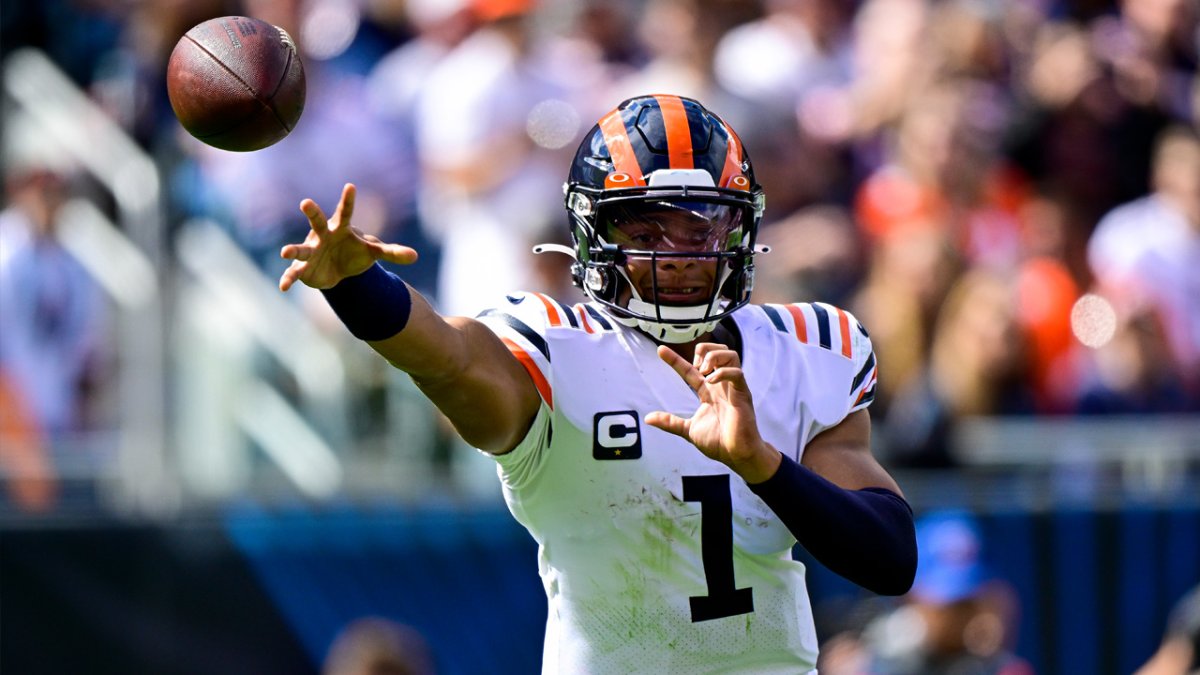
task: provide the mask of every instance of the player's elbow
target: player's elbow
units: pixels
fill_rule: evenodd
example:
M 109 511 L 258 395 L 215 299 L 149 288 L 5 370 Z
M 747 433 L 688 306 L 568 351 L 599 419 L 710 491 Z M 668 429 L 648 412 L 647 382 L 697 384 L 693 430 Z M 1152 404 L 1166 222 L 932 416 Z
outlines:
M 909 569 L 899 569 L 879 579 L 869 590 L 879 595 L 888 596 L 898 596 L 906 594 L 911 590 L 915 577 L 916 567 L 914 555 L 914 562 Z
M 860 584 L 876 594 L 887 596 L 897 596 L 905 594 L 912 588 L 917 570 L 918 554 L 914 533 L 911 530 L 899 533 L 885 545 L 886 550 L 876 559 L 881 562 L 875 568 L 875 573 L 867 576 Z

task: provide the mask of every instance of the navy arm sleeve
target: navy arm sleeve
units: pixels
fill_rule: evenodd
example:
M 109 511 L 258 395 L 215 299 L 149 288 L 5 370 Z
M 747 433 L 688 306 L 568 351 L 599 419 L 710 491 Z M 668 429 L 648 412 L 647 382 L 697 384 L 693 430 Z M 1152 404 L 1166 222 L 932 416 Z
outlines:
M 885 488 L 843 489 L 784 455 L 778 471 L 767 481 L 749 486 L 780 518 L 804 548 L 829 569 L 869 590 L 882 595 L 901 595 L 911 588 L 916 571 L 917 551 L 912 509 L 902 497 Z

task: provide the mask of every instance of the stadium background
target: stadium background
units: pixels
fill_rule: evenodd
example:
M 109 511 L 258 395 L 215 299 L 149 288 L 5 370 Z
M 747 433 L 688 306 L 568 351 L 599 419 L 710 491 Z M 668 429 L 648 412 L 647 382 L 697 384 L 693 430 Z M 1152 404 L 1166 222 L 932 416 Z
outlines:
M 741 129 L 770 197 L 757 301 L 825 300 L 851 308 L 872 331 L 882 364 L 876 447 L 920 514 L 956 507 L 978 515 L 988 564 L 1015 597 L 1011 644 L 1040 674 L 1130 673 L 1157 648 L 1171 604 L 1200 580 L 1200 434 L 1196 272 L 1176 278 L 1104 257 L 1097 225 L 1118 206 L 1163 189 L 1153 167 L 1164 129 L 1197 126 L 1197 13 L 1192 2 L 827 0 L 424 1 L 6 0 L 1 7 L 5 215 L 0 222 L 0 463 L 5 489 L 0 515 L 0 670 L 6 672 L 317 673 L 337 633 L 356 617 L 383 616 L 416 628 L 427 639 L 440 673 L 535 672 L 545 611 L 532 540 L 506 515 L 489 461 L 454 442 L 411 385 L 343 332 L 313 293 L 278 294 L 276 250 L 305 226 L 294 206 L 305 195 L 330 205 L 346 179 L 361 186 L 360 226 L 420 248 L 424 259 L 404 274 L 447 309 L 469 310 L 486 292 L 516 284 L 574 300 L 559 262 L 526 254 L 530 243 L 563 237 L 558 191 L 571 150 L 590 122 L 626 95 L 661 89 L 698 97 Z M 242 12 L 286 26 L 301 48 L 309 78 L 308 110 L 294 134 L 269 150 L 240 156 L 205 149 L 178 129 L 166 101 L 162 72 L 175 39 L 199 20 Z M 853 626 L 874 602 L 813 562 L 809 581 L 823 637 Z M 11 214 L 50 213 L 52 264 L 28 266 Z M 1116 247 L 1154 249 L 1158 223 L 1150 218 Z M 65 278 L 70 302 L 20 303 Z M 1186 154 L 1168 173 L 1200 172 Z M 33 330 L 44 340 L 12 346 Z

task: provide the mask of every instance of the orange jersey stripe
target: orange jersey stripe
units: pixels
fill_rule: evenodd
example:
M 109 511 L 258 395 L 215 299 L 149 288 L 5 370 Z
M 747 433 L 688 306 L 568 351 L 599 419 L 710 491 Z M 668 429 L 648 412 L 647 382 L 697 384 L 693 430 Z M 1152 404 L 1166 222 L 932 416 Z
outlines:
M 790 304 L 785 306 L 794 319 L 797 331 L 797 338 L 802 342 L 807 343 L 807 334 L 806 321 L 803 312 L 799 307 Z
M 556 327 L 561 325 L 563 320 L 553 302 L 542 293 L 533 293 L 542 303 L 545 306 L 550 323 L 551 326 Z
M 590 325 L 590 323 L 587 318 L 585 309 L 580 305 L 576 305 L 575 308 L 582 322 L 583 327 L 587 333 L 593 333 L 595 332 Z
M 600 120 L 599 125 L 601 129 L 614 164 L 614 171 L 628 174 L 632 179 L 635 186 L 645 185 L 643 175 L 619 110 L 614 110 Z
M 508 338 L 501 337 L 502 341 L 510 351 L 518 360 L 530 376 L 539 394 L 553 411 L 552 388 L 530 355 L 520 346 Z
M 730 180 L 734 177 L 742 174 L 742 162 L 741 155 L 740 140 L 735 134 L 727 125 L 723 125 L 728 137 L 728 142 L 725 162 L 720 181 L 718 187 L 728 187 Z
M 849 319 L 847 314 L 839 308 L 835 308 L 839 318 L 840 329 L 842 344 L 842 355 L 848 358 L 852 358 L 852 352 L 850 338 Z
M 690 169 L 694 168 L 693 150 L 686 110 L 682 101 L 678 96 L 664 95 L 656 95 L 655 99 L 659 103 L 668 144 L 669 167 L 673 169 Z

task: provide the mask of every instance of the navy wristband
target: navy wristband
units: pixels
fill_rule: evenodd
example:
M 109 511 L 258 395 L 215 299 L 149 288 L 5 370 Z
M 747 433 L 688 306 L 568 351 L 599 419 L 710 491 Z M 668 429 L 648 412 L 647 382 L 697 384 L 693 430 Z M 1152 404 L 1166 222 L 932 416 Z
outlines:
M 917 554 L 913 516 L 910 506 L 901 496 L 885 488 L 843 489 L 784 455 L 778 471 L 765 482 L 748 485 L 780 518 L 802 546 L 826 567 L 861 586 L 881 595 L 901 595 L 910 589 L 916 572 Z
M 333 310 L 354 336 L 365 341 L 379 341 L 395 336 L 406 326 L 411 312 L 411 291 L 401 278 L 375 263 L 363 273 L 343 279 L 332 288 L 321 290 Z

